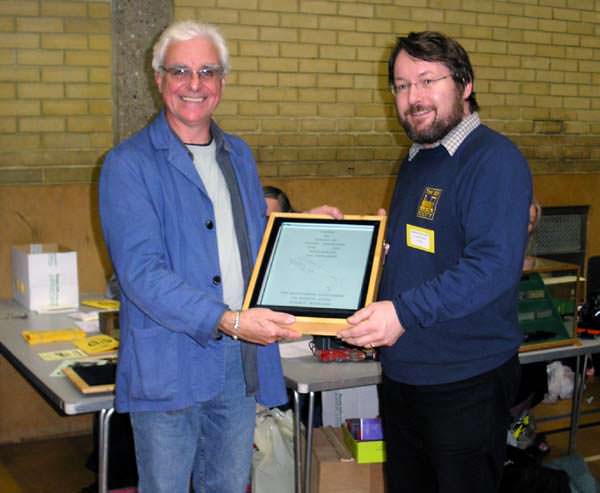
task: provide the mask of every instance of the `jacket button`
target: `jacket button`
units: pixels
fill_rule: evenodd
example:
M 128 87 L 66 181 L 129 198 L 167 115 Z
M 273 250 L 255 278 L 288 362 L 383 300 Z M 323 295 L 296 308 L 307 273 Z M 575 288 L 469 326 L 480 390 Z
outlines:
M 221 284 L 221 277 L 218 275 L 217 275 L 213 277 L 212 280 L 213 285 L 217 286 Z
M 206 228 L 210 230 L 212 230 L 214 226 L 214 225 L 213 221 L 209 219 L 205 223 Z

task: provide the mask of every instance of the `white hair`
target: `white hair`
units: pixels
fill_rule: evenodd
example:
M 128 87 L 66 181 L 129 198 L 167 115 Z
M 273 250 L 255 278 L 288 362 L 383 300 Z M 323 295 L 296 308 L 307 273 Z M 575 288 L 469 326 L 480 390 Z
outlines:
M 164 61 L 165 54 L 168 48 L 173 42 L 188 41 L 200 37 L 207 38 L 214 46 L 217 52 L 220 64 L 223 68 L 225 74 L 229 72 L 230 67 L 229 62 L 229 52 L 224 38 L 217 28 L 213 25 L 200 23 L 189 20 L 176 22 L 168 26 L 162 33 L 153 48 L 152 66 L 155 71 L 159 71 Z

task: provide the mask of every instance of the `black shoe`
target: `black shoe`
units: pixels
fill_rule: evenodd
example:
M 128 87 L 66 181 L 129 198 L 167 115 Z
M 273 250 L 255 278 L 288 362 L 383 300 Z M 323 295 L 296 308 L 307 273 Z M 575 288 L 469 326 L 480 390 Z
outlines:
M 97 493 L 98 491 L 98 486 L 97 482 L 95 482 L 81 489 L 81 493 Z

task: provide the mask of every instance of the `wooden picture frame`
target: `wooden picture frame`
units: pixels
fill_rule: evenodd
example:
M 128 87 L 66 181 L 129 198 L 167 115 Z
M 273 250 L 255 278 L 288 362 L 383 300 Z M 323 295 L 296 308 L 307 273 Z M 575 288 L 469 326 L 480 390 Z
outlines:
M 114 391 L 115 385 L 116 358 L 105 358 L 105 359 L 89 361 L 79 361 L 70 366 L 63 368 L 63 372 L 72 383 L 76 386 L 78 390 L 84 394 L 110 393 Z
M 293 329 L 303 334 L 322 335 L 333 335 L 347 327 L 346 317 L 375 300 L 382 266 L 386 221 L 386 216 L 348 215 L 339 220 L 326 215 L 299 213 L 272 213 L 269 218 L 244 300 L 243 309 L 262 307 L 293 314 L 296 318 Z

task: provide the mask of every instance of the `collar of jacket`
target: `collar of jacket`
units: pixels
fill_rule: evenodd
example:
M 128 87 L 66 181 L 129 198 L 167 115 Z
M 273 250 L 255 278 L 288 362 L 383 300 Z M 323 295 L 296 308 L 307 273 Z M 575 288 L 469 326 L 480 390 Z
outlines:
M 193 162 L 193 157 L 187 147 L 172 129 L 167 121 L 164 109 L 157 116 L 150 126 L 150 136 L 154 149 L 167 151 L 167 161 L 176 168 L 200 189 L 205 190 L 202 184 Z M 212 137 L 215 141 L 216 149 L 216 157 L 219 162 L 224 159 L 228 159 L 227 154 L 237 153 L 235 149 L 225 137 L 225 134 L 212 119 L 210 125 L 210 130 Z
M 166 118 L 165 110 L 162 110 L 151 124 L 151 137 L 153 145 L 157 149 L 167 149 L 179 146 L 188 151 L 184 143 L 171 128 Z M 225 138 L 225 134 L 216 123 L 213 119 L 210 123 L 210 133 L 216 144 L 217 152 L 224 150 L 227 152 L 236 152 L 231 147 L 229 143 Z

